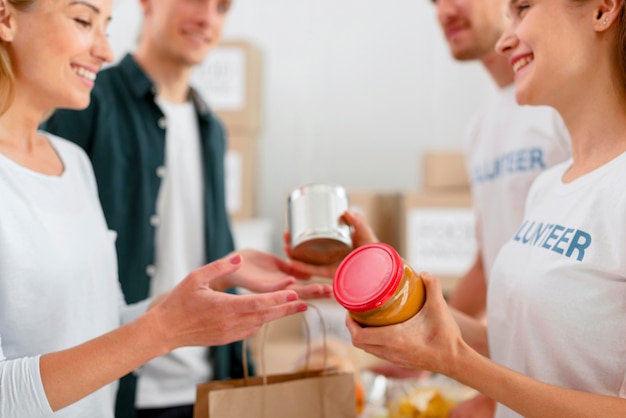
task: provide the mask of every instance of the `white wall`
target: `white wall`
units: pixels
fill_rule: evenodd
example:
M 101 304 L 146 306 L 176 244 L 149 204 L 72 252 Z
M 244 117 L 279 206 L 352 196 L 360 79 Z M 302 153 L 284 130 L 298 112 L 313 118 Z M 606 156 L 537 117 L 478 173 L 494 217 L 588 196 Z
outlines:
M 435 19 L 435 10 L 429 0 L 235 0 L 224 34 L 225 38 L 244 39 L 254 42 L 264 52 L 264 124 L 261 136 L 258 187 L 259 215 L 274 220 L 277 231 L 275 239 L 277 252 L 282 248 L 280 236 L 284 226 L 285 197 L 293 187 L 310 182 L 333 182 L 349 188 L 417 190 L 421 183 L 419 159 L 423 149 L 461 148 L 464 126 L 494 87 L 479 63 L 458 63 L 452 60 Z M 109 32 L 114 51 L 119 56 L 133 47 L 141 19 L 137 0 L 125 0 L 117 5 Z

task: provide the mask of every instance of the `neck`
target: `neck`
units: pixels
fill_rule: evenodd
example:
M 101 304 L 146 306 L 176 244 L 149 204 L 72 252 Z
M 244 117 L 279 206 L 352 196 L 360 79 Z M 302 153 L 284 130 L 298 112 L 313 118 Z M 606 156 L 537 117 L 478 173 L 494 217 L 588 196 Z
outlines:
M 140 66 L 152 80 L 158 88 L 160 98 L 175 103 L 185 103 L 188 99 L 191 74 L 193 67 L 188 65 L 183 64 L 159 53 L 153 48 L 141 44 L 133 56 Z
M 512 68 L 505 56 L 497 54 L 494 50 L 480 59 L 483 65 L 499 88 L 503 88 L 513 84 L 514 80 L 514 74 Z
M 576 99 L 576 95 L 580 96 L 580 92 L 568 97 L 564 97 L 562 101 L 554 106 L 560 113 L 568 129 L 571 140 L 573 163 L 569 177 L 574 178 L 587 173 L 605 164 L 614 158 L 626 151 L 626 96 L 617 92 L 614 88 L 614 84 L 600 81 L 596 86 L 585 88 L 585 100 Z
M 38 125 L 43 121 L 43 117 L 46 112 L 34 108 L 16 91 L 15 99 L 5 113 L 0 116 L 0 142 L 3 146 L 25 150 L 33 149 L 37 136 Z

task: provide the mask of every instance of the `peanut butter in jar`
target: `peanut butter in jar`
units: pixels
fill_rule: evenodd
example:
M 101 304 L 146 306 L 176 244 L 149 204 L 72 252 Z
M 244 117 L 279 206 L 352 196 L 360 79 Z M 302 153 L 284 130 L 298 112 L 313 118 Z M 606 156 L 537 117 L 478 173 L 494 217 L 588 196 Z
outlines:
M 354 320 L 365 326 L 381 326 L 394 324 L 402 322 L 414 316 L 421 308 L 425 301 L 425 288 L 420 276 L 404 261 L 393 247 L 383 243 L 375 243 L 362 246 L 351 252 L 342 262 L 336 272 L 333 283 L 333 289 L 336 300 L 349 311 Z

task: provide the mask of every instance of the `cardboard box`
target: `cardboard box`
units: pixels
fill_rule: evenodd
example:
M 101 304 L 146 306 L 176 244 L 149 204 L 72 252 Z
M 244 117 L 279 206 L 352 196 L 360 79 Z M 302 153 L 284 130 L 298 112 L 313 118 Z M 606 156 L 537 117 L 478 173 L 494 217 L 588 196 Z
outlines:
M 257 146 L 258 142 L 254 136 L 234 135 L 230 134 L 228 141 L 228 148 L 225 159 L 225 171 L 226 205 L 232 220 L 237 221 L 251 218 L 255 216 L 256 212 L 256 192 L 257 188 L 256 181 L 257 162 L 258 158 L 257 153 Z
M 249 42 L 241 40 L 224 41 L 208 55 L 204 62 L 194 69 L 192 77 L 192 82 L 209 105 L 225 124 L 231 133 L 254 135 L 259 133 L 261 126 L 262 55 L 259 48 Z
M 470 181 L 464 153 L 461 151 L 426 151 L 422 156 L 423 182 L 424 190 L 434 192 L 461 192 L 469 190 L 470 186 Z
M 400 224 L 402 213 L 402 194 L 399 192 L 391 192 L 367 190 L 348 190 L 349 204 L 351 210 L 364 216 L 366 220 L 373 230 L 379 240 L 388 244 L 395 248 L 399 248 L 401 244 L 400 231 Z
M 477 250 L 477 245 L 475 231 L 475 218 L 471 203 L 471 196 L 469 192 L 444 193 L 425 192 L 406 194 L 403 199 L 402 245 L 401 253 L 406 261 L 417 271 L 427 271 L 440 279 L 444 293 L 448 293 L 454 289 L 458 280 L 471 266 L 474 262 Z

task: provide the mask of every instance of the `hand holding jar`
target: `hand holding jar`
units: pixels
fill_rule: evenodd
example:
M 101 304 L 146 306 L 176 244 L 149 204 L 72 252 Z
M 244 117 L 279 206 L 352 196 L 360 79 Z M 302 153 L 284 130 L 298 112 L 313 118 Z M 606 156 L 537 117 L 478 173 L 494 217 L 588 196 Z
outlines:
M 346 316 L 346 324 L 352 337 L 353 345 L 378 357 L 403 367 L 427 370 L 453 377 L 456 371 L 452 369 L 460 352 L 472 351 L 463 339 L 458 325 L 452 313 L 443 297 L 439 281 L 427 273 L 419 273 L 427 296 L 424 304 L 417 314 L 402 322 L 387 326 L 363 326 L 353 318 L 352 314 Z M 474 352 L 477 357 L 481 355 Z

